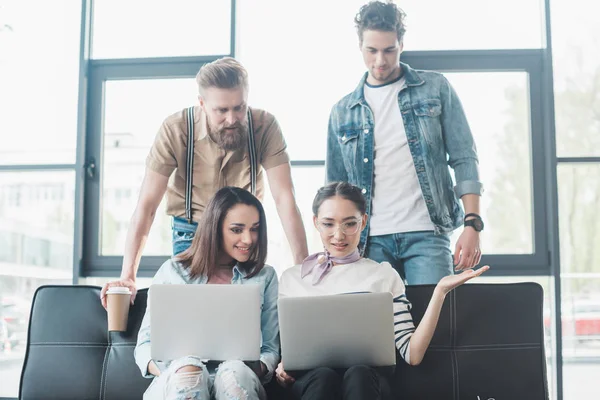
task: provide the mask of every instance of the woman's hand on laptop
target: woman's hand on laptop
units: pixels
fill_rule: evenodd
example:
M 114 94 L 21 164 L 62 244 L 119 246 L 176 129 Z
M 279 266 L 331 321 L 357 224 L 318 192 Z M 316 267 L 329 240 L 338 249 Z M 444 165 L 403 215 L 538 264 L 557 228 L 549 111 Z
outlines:
M 295 379 L 291 376 L 286 373 L 283 367 L 283 366 L 282 362 L 280 362 L 275 372 L 276 377 L 277 381 L 281 386 L 286 387 L 290 386 L 291 385 L 295 382 Z
M 113 287 L 117 286 L 130 288 L 131 294 L 131 305 L 133 305 L 134 301 L 137 291 L 135 281 L 128 279 L 119 279 L 119 280 L 107 282 L 102 288 L 100 297 L 102 305 L 106 310 L 107 306 L 106 293 L 109 287 Z

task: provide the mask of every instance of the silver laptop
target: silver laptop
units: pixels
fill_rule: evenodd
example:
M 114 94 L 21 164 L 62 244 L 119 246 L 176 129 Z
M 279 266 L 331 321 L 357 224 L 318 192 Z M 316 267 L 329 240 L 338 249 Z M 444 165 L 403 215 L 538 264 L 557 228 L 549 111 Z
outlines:
M 393 321 L 393 299 L 391 293 L 355 293 L 323 296 L 301 297 L 286 297 L 278 300 L 282 361 L 287 371 L 304 370 L 322 366 L 336 368 L 344 368 L 360 364 L 376 367 L 395 365 L 396 356 Z
M 203 359 L 218 360 L 233 360 L 254 361 L 259 359 L 261 343 L 261 287 L 257 285 L 170 285 L 153 285 L 149 288 L 151 342 L 151 355 L 154 360 L 167 361 L 188 355 L 194 355 Z

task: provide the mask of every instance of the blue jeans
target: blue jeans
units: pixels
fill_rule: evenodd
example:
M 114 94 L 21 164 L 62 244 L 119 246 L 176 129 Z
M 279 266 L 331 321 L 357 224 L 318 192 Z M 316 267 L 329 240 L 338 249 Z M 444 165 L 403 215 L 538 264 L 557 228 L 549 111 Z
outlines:
M 221 400 L 237 399 L 258 400 L 266 400 L 266 392 L 257 375 L 241 361 L 233 360 L 221 363 L 215 373 L 210 372 L 204 364 L 197 357 L 189 356 L 173 361 L 169 367 L 153 380 L 143 396 L 143 400 L 208 400 L 212 399 Z M 182 382 L 177 379 L 177 369 L 188 365 L 197 367 L 201 370 L 195 373 L 195 379 Z
M 441 234 L 435 235 L 433 231 L 422 231 L 373 236 L 368 238 L 365 256 L 378 262 L 389 262 L 398 272 L 408 285 L 431 284 L 437 284 L 442 277 L 453 274 L 453 261 L 450 246 L 450 239 L 448 234 Z
M 186 250 L 190 247 L 195 234 L 197 227 L 197 222 L 188 223 L 186 219 L 178 217 L 173 217 L 172 224 L 172 234 L 173 254 L 174 256 Z

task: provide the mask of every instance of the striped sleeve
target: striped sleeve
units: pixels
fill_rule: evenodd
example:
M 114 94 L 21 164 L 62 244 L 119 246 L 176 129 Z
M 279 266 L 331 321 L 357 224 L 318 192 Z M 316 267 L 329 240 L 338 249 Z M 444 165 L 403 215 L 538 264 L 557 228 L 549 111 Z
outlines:
M 394 275 L 391 284 L 391 290 L 393 297 L 394 325 L 394 333 L 396 346 L 401 356 L 405 361 L 406 363 L 410 363 L 410 340 L 415 330 L 415 328 L 410 311 L 412 307 L 406 296 L 404 284 L 397 272 L 393 269 Z

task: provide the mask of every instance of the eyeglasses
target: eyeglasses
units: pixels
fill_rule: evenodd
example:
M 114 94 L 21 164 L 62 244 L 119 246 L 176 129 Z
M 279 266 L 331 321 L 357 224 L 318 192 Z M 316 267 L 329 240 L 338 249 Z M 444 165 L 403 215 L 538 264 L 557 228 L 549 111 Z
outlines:
M 354 219 L 343 222 L 339 224 L 328 221 L 319 220 L 317 223 L 318 230 L 322 233 L 328 236 L 334 236 L 337 231 L 341 230 L 344 235 L 352 235 L 356 234 L 359 230 L 361 226 L 361 220 L 357 219 Z

